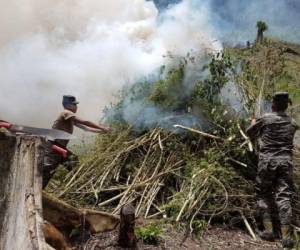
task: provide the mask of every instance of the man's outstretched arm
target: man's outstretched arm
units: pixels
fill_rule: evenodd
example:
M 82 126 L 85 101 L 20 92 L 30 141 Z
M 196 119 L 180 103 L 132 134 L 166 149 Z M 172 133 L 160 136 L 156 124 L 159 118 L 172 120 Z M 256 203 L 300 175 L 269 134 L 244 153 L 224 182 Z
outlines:
M 77 117 L 75 117 L 74 123 L 75 121 L 75 126 L 76 126 L 84 130 L 97 133 L 104 132 L 110 132 L 111 130 L 111 129 L 105 126 L 101 125 L 97 125 L 97 124 L 90 121 L 84 120 Z

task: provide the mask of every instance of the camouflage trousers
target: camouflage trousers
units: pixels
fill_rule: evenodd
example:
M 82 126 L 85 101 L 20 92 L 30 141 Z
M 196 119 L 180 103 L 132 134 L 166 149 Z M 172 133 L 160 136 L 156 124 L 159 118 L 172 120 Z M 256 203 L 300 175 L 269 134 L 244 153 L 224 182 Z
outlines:
M 279 219 L 281 225 L 290 225 L 292 222 L 292 208 L 291 203 L 293 192 L 293 182 L 292 178 L 293 170 L 293 164 L 290 158 L 283 158 L 278 157 L 268 158 L 264 158 L 260 157 L 258 166 L 258 170 L 256 180 L 257 202 L 258 214 L 263 218 L 270 217 L 274 222 L 274 218 L 278 220 Z

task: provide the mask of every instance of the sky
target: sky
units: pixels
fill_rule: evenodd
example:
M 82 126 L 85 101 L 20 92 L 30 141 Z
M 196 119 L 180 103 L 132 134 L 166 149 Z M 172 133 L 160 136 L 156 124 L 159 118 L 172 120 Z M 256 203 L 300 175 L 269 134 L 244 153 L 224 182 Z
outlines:
M 195 11 L 205 5 L 209 13 L 208 12 L 208 17 L 216 32 L 219 39 L 224 42 L 228 42 L 232 44 L 244 42 L 246 40 L 253 40 L 256 32 L 255 25 L 258 20 L 265 21 L 269 27 L 269 35 L 276 38 L 283 38 L 286 40 L 293 42 L 300 42 L 300 0 L 191 0 L 190 2 L 194 5 Z M 154 0 L 155 3 L 162 12 L 167 8 L 175 4 L 180 2 L 180 0 Z

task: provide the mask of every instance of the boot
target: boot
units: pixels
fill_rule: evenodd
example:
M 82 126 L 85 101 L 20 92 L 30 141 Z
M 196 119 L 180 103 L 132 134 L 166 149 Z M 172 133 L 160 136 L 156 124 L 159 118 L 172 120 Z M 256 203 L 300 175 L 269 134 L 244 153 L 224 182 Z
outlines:
M 270 241 L 274 241 L 275 238 L 273 233 L 273 229 L 272 222 L 270 218 L 264 218 L 263 221 L 264 230 L 259 232 L 259 237 L 264 240 Z
M 290 226 L 288 225 L 283 225 L 281 226 L 282 238 L 282 246 L 283 248 L 287 248 L 289 249 L 293 248 L 295 242 L 294 241 L 291 236 L 291 231 L 292 231 Z

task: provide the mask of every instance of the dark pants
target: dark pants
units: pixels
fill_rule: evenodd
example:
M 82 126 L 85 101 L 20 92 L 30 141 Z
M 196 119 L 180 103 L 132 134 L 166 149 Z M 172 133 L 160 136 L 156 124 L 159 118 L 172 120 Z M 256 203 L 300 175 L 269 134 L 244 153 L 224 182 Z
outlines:
M 58 166 L 59 164 L 63 163 L 63 157 L 60 155 L 52 151 L 52 149 L 47 149 L 45 155 L 44 159 L 43 176 L 43 189 L 46 187 L 52 177 L 54 173 L 54 171 Z
M 281 225 L 290 225 L 292 222 L 292 209 L 291 202 L 293 191 L 293 180 L 292 182 L 293 164 L 291 158 L 283 158 L 275 157 L 273 158 L 269 159 L 264 158 L 260 159 L 258 166 L 258 171 L 256 179 L 258 213 L 264 218 L 268 217 L 271 218 L 278 217 L 275 213 L 278 213 L 280 221 Z

